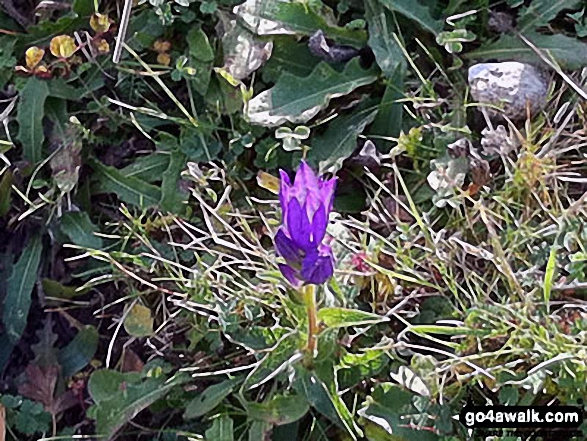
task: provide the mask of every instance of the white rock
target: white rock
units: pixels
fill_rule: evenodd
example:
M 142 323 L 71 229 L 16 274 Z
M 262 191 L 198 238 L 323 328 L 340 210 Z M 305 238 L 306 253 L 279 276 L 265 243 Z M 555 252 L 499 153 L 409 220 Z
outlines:
M 525 119 L 526 115 L 526 106 L 529 105 L 531 114 L 536 114 L 543 108 L 546 103 L 548 84 L 545 78 L 537 69 L 530 65 L 518 62 L 504 62 L 500 63 L 483 63 L 470 66 L 468 73 L 468 80 L 473 98 L 480 103 L 494 105 L 503 109 L 503 114 L 513 120 Z M 489 115 L 496 115 L 501 112 L 488 107 Z

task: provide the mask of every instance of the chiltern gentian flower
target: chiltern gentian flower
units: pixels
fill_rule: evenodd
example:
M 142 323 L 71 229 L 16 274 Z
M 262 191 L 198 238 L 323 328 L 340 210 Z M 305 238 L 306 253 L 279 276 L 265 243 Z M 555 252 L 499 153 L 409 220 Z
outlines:
M 325 180 L 317 177 L 307 163 L 303 161 L 296 174 L 293 186 L 288 175 L 281 169 L 281 183 L 279 197 L 282 210 L 282 224 L 275 237 L 275 244 L 279 255 L 285 259 L 286 263 L 279 266 L 282 273 L 292 285 L 298 287 L 302 284 L 321 284 L 325 282 L 332 276 L 334 269 L 334 257 L 331 248 L 323 242 L 325 238 L 329 215 L 332 209 L 336 184 L 336 178 Z

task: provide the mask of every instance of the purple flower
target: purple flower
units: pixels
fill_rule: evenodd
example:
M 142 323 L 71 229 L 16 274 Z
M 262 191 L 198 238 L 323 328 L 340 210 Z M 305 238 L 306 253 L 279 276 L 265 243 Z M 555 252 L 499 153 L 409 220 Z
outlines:
M 279 255 L 285 259 L 286 263 L 279 266 L 282 273 L 292 285 L 298 287 L 302 284 L 321 284 L 325 282 L 332 276 L 334 269 L 334 257 L 331 248 L 324 243 L 329 214 L 332 209 L 336 184 L 336 178 L 325 180 L 317 177 L 305 161 L 302 161 L 293 185 L 288 175 L 281 169 L 281 183 L 279 197 L 282 210 L 282 224 L 275 237 L 275 244 Z

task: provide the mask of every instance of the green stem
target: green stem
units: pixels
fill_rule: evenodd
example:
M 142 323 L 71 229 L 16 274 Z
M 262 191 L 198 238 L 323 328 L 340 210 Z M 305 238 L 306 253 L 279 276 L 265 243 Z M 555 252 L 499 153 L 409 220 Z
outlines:
M 303 298 L 306 307 L 308 322 L 308 339 L 306 349 L 307 353 L 313 358 L 317 348 L 318 320 L 316 302 L 316 289 L 315 285 L 307 285 L 302 288 Z

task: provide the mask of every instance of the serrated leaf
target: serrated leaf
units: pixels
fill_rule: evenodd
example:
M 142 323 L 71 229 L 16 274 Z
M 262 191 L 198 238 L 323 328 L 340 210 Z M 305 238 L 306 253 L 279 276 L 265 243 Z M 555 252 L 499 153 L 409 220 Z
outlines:
M 545 35 L 534 33 L 525 35 L 526 38 L 530 41 L 542 52 L 547 56 L 551 56 L 561 67 L 572 70 L 579 69 L 587 64 L 587 45 L 579 40 L 561 34 L 553 35 Z M 534 50 L 517 37 L 512 35 L 503 35 L 497 40 L 491 43 L 483 45 L 478 49 L 465 55 L 466 58 L 488 60 L 486 59 L 508 60 L 513 58 L 521 62 L 540 63 L 541 59 Z
M 347 115 L 341 116 L 333 120 L 328 127 L 322 134 L 315 137 L 312 142 L 312 147 L 307 156 L 308 161 L 315 164 L 320 164 L 320 170 L 336 171 L 341 168 L 343 160 L 349 157 L 357 147 L 357 138 L 362 133 L 366 126 L 374 120 L 378 110 L 378 106 L 366 104 L 360 107 Z
M 205 431 L 205 437 L 206 441 L 233 441 L 234 439 L 233 421 L 230 417 L 226 416 L 222 416 L 213 420 L 212 427 Z
M 391 12 L 387 9 L 382 7 L 381 3 L 376 0 L 365 0 L 365 17 L 368 23 L 369 35 L 368 43 L 373 51 L 377 63 L 388 79 L 393 77 L 398 67 L 405 68 L 406 64 L 405 57 L 393 34 L 397 31 Z
M 283 73 L 279 78 L 275 86 L 253 98 L 249 103 L 247 115 L 251 123 L 270 127 L 282 124 L 288 121 L 294 123 L 303 123 L 314 117 L 319 111 L 328 106 L 331 99 L 348 94 L 357 88 L 374 82 L 377 78 L 377 73 L 373 70 L 365 70 L 360 67 L 359 60 L 355 58 L 346 65 L 343 72 L 338 72 L 325 62 L 320 63 L 308 77 L 296 77 L 287 72 Z
M 147 307 L 136 302 L 131 308 L 124 321 L 124 327 L 127 333 L 130 335 L 138 338 L 150 336 L 153 332 L 153 319 L 151 314 L 151 310 Z
M 129 178 L 133 177 L 144 181 L 150 183 L 161 180 L 161 177 L 168 167 L 169 167 L 171 155 L 159 153 L 152 153 L 152 154 L 136 158 L 130 165 L 120 170 L 120 172 L 124 177 Z
M 574 9 L 580 4 L 580 0 L 533 0 L 528 6 L 521 9 L 517 22 L 517 31 L 521 33 L 541 27 L 546 26 L 552 20 L 562 11 L 568 9 Z
M 31 303 L 31 296 L 33 288 L 36 282 L 39 267 L 41 259 L 42 245 L 41 235 L 37 234 L 31 238 L 13 267 L 12 273 L 6 282 L 7 289 L 7 293 L 3 303 L 3 322 L 7 336 L 11 343 L 16 343 L 20 338 L 26 326 L 27 318 Z
M 258 0 L 248 0 L 234 8 L 234 13 L 240 16 L 251 31 L 261 35 L 302 35 L 309 36 L 322 29 L 326 36 L 342 44 L 348 44 L 362 47 L 366 39 L 366 33 L 362 30 L 355 30 L 337 26 L 334 22 L 332 11 L 321 3 L 315 2 L 304 3 L 290 0 L 276 0 L 272 1 Z
M 226 380 L 218 384 L 210 386 L 203 392 L 191 400 L 187 405 L 184 414 L 184 419 L 190 419 L 199 417 L 211 411 L 224 400 L 227 396 L 231 394 L 239 380 L 232 379 L 230 380 Z
M 430 8 L 424 4 L 431 2 L 424 0 L 379 0 L 380 3 L 392 11 L 395 11 L 416 22 L 422 27 L 435 35 L 443 29 L 443 21 L 433 18 L 430 12 Z
M 96 328 L 92 326 L 86 326 L 80 330 L 69 344 L 60 350 L 58 355 L 59 363 L 62 368 L 62 372 L 63 376 L 68 377 L 73 375 L 85 368 L 91 361 L 94 356 L 98 346 L 99 334 Z
M 331 307 L 327 308 L 321 308 L 318 312 L 318 319 L 330 328 L 338 328 L 352 326 L 359 326 L 375 324 L 390 320 L 387 317 L 376 314 L 354 309 L 350 309 L 335 307 Z
M 157 187 L 134 177 L 125 177 L 120 171 L 113 167 L 104 165 L 95 159 L 89 161 L 95 172 L 94 177 L 96 181 L 94 191 L 96 194 L 105 193 L 114 193 L 122 200 L 128 203 L 138 206 L 152 206 L 157 205 L 161 198 L 161 190 Z
M 23 151 L 23 158 L 32 163 L 37 163 L 43 159 L 42 151 L 42 147 L 44 139 L 44 133 L 42 121 L 44 114 L 44 104 L 49 94 L 49 90 L 46 82 L 38 79 L 35 77 L 30 77 L 27 81 L 23 89 L 20 94 L 18 109 L 17 119 L 19 126 L 18 138 L 22 145 Z
M 101 238 L 94 235 L 98 230 L 96 226 L 91 221 L 88 214 L 84 212 L 67 212 L 60 219 L 60 227 L 62 232 L 67 235 L 74 244 L 88 248 L 99 249 L 102 247 L 102 242 Z

